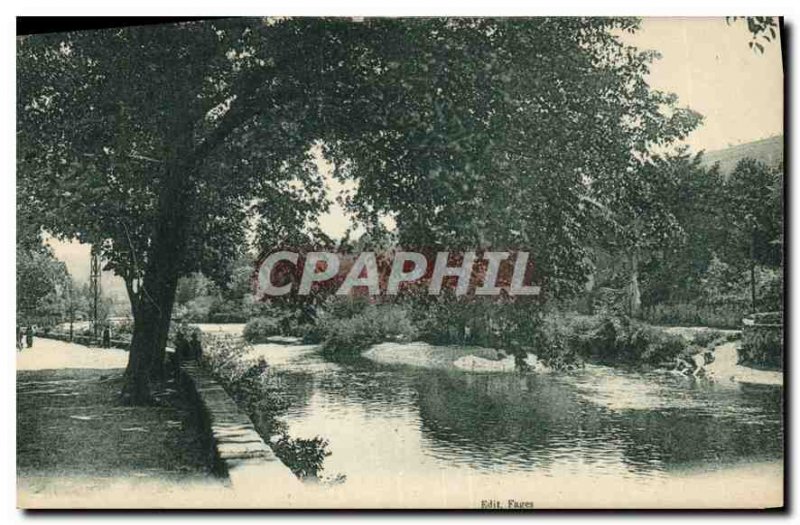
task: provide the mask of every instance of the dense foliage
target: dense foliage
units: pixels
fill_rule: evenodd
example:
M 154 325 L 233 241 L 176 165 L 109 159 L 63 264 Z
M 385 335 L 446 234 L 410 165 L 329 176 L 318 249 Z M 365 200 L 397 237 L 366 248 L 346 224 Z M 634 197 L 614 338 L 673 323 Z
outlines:
M 272 447 L 277 456 L 300 478 L 321 478 L 324 458 L 330 455 L 327 441 L 319 436 L 309 439 L 291 438 L 287 433 L 285 424 L 276 418 L 284 413 L 289 404 L 284 393 L 271 373 L 267 364 L 263 359 L 253 360 L 246 357 L 250 347 L 235 339 L 220 337 L 206 337 L 203 342 L 204 347 L 202 364 L 211 371 L 237 403 L 255 422 L 259 432 L 268 440 L 274 436 Z
M 739 352 L 739 362 L 746 365 L 770 369 L 783 370 L 783 358 L 784 340 L 783 317 L 779 311 L 748 316 L 748 321 L 743 328 L 741 348 Z
M 335 312 L 321 315 L 312 330 L 307 333 L 306 340 L 322 342 L 323 351 L 342 353 L 357 353 L 376 343 L 387 341 L 414 341 L 417 337 L 418 331 L 412 321 L 408 309 L 398 305 L 367 305 L 360 312 L 348 317 L 337 316 Z
M 292 18 L 286 19 L 234 19 L 27 37 L 17 40 L 18 162 L 20 189 L 42 226 L 57 236 L 91 243 L 101 248 L 107 267 L 126 279 L 136 322 L 128 371 L 131 400 L 147 400 L 149 380 L 159 375 L 179 277 L 198 270 L 219 281 L 241 251 L 246 225 L 256 222 L 256 240 L 275 245 L 300 235 L 326 207 L 321 176 L 312 157 L 315 149 L 334 166 L 334 176 L 358 182 L 347 206 L 371 226 L 384 213 L 396 218 L 400 243 L 490 247 L 525 246 L 535 252 L 539 279 L 550 298 L 580 290 L 589 273 L 587 233 L 593 220 L 586 201 L 621 210 L 629 208 L 628 187 L 648 184 L 640 169 L 654 147 L 667 145 L 691 131 L 699 121 L 697 114 L 679 107 L 675 96 L 651 90 L 644 77 L 655 54 L 623 45 L 618 32 L 637 30 L 638 20 L 620 18 L 391 18 L 363 20 Z

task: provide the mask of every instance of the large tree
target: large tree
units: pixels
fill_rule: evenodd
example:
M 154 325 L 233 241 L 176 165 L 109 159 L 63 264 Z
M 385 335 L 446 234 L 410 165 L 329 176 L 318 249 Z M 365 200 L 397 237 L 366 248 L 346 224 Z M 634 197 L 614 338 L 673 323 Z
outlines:
M 403 244 L 528 248 L 535 253 L 539 274 L 551 296 L 580 285 L 587 273 L 584 233 L 590 218 L 583 199 L 614 205 L 634 170 L 654 147 L 682 137 L 697 123 L 694 113 L 677 108 L 675 97 L 651 90 L 643 79 L 655 54 L 625 46 L 617 35 L 638 28 L 635 19 L 419 19 L 238 19 L 28 37 L 18 40 L 18 160 L 20 189 L 40 212 L 41 225 L 55 234 L 100 246 L 108 267 L 126 279 L 136 321 L 128 369 L 131 399 L 146 400 L 149 382 L 160 373 L 178 277 L 199 270 L 212 277 L 235 255 L 253 216 L 265 225 L 257 230 L 274 236 L 279 224 L 310 224 L 324 206 L 321 180 L 310 153 L 319 149 L 335 167 L 335 175 L 359 183 L 348 205 L 371 224 L 383 214 L 394 214 Z
M 240 249 L 248 219 L 264 216 L 304 223 L 322 207 L 321 182 L 308 153 L 311 116 L 308 94 L 302 91 L 312 83 L 296 78 L 294 71 L 308 75 L 297 49 L 284 46 L 300 28 L 264 20 L 225 20 L 212 23 L 193 23 L 26 37 L 18 41 L 18 158 L 20 190 L 31 207 L 39 209 L 41 225 L 53 234 L 100 246 L 107 267 L 124 278 L 131 301 L 135 325 L 127 373 L 131 401 L 142 402 L 148 399 L 150 381 L 162 374 L 163 357 L 178 277 L 197 270 L 215 278 Z
M 633 188 L 646 192 L 652 181 L 642 173 L 654 150 L 684 137 L 700 122 L 699 114 L 677 106 L 677 97 L 650 89 L 644 77 L 657 53 L 628 47 L 617 37 L 622 31 L 636 31 L 639 21 L 631 19 L 444 19 L 408 22 L 402 33 L 388 23 L 376 25 L 368 36 L 373 40 L 364 56 L 363 76 L 355 86 L 365 104 L 356 117 L 341 121 L 343 126 L 359 125 L 378 130 L 372 136 L 337 134 L 324 143 L 339 176 L 360 182 L 348 205 L 366 221 L 375 224 L 383 213 L 395 218 L 401 244 L 405 246 L 530 250 L 546 297 L 558 297 L 580 290 L 591 268 L 589 248 L 597 227 L 608 227 L 606 220 L 594 213 L 597 205 L 636 214 Z

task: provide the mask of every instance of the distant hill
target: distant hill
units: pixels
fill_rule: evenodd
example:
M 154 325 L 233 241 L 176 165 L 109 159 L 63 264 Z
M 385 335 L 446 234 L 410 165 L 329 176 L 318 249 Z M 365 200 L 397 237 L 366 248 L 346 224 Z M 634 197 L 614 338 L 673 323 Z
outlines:
M 720 168 L 720 172 L 725 175 L 729 175 L 735 168 L 737 163 L 741 160 L 748 157 L 761 161 L 771 166 L 778 166 L 784 159 L 783 135 L 778 135 L 772 137 L 742 144 L 719 150 L 707 152 L 703 155 L 703 165 L 709 167 L 719 162 Z

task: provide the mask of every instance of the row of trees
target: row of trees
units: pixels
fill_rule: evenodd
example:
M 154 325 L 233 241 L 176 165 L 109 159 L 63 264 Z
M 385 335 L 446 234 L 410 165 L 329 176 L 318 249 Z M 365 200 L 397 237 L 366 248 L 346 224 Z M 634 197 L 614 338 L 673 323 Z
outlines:
M 43 242 L 42 233 L 30 209 L 25 208 L 24 203 L 19 201 L 17 211 L 16 268 L 16 289 L 17 325 L 29 325 L 50 326 L 61 321 L 72 321 L 88 318 L 92 304 L 88 283 L 80 285 L 75 282 L 63 262 L 55 258 L 51 249 Z M 99 307 L 100 318 L 107 316 L 109 308 L 108 302 L 102 301 Z
M 757 272 L 763 270 L 779 272 L 782 265 L 783 245 L 783 166 L 771 166 L 750 158 L 742 159 L 730 174 L 720 173 L 718 167 L 705 165 L 702 155 L 683 151 L 655 159 L 642 167 L 651 183 L 636 189 L 635 207 L 627 218 L 617 210 L 602 209 L 600 215 L 607 219 L 608 227 L 597 236 L 594 256 L 596 285 L 625 290 L 626 311 L 635 316 L 640 315 L 643 304 L 649 306 L 666 303 L 719 302 L 748 290 L 749 304 L 742 314 L 765 308 L 772 310 L 781 308 L 779 296 L 757 297 Z
M 652 174 L 659 161 L 651 153 L 686 136 L 700 121 L 700 115 L 679 106 L 675 96 L 650 89 L 644 77 L 657 53 L 630 48 L 617 35 L 637 30 L 638 20 L 625 18 L 339 19 L 233 19 L 28 37 L 18 39 L 18 183 L 40 226 L 56 235 L 100 246 L 107 267 L 125 279 L 135 319 L 126 392 L 133 403 L 149 399 L 149 384 L 162 374 L 164 348 L 180 277 L 197 271 L 222 283 L 253 229 L 255 246 L 273 246 L 319 235 L 313 224 L 328 205 L 312 152 L 320 150 L 338 179 L 357 183 L 346 204 L 377 238 L 384 214 L 396 219 L 400 245 L 527 249 L 534 253 L 546 297 L 557 298 L 581 290 L 591 269 L 590 260 L 601 233 L 614 231 L 614 243 L 629 253 L 635 269 L 644 253 L 673 233 L 662 224 L 674 221 L 668 212 L 643 207 L 657 204 L 661 178 Z

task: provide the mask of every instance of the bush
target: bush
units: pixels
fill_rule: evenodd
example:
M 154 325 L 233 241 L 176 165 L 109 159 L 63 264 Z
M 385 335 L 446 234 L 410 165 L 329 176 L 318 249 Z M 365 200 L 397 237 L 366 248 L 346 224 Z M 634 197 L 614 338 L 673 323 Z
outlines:
M 585 363 L 580 351 L 582 346 L 577 343 L 578 333 L 570 332 L 563 322 L 549 320 L 541 326 L 541 333 L 536 338 L 534 351 L 540 361 L 549 368 L 556 371 L 567 371 L 582 367 Z
M 474 345 L 505 349 L 517 348 L 521 346 L 529 345 L 540 329 L 543 310 L 538 303 L 521 301 L 511 303 L 497 302 L 491 299 L 485 300 L 473 300 L 444 295 L 432 301 L 426 301 L 416 304 L 411 311 L 421 340 L 434 344 L 459 344 Z
M 251 347 L 237 338 L 215 336 L 206 339 L 202 356 L 202 363 L 218 379 L 240 407 L 254 419 L 270 421 L 270 432 L 272 428 L 272 418 L 288 407 L 288 403 L 279 386 L 269 371 L 268 365 L 263 358 L 255 359 L 246 357 Z
M 249 347 L 236 338 L 214 337 L 207 340 L 207 348 L 203 355 L 203 365 L 211 371 L 237 403 L 256 423 L 261 434 L 266 436 L 279 435 L 278 439 L 271 444 L 273 450 L 280 460 L 291 469 L 294 474 L 302 479 L 319 478 L 319 474 L 323 469 L 324 459 L 331 454 L 327 449 L 328 441 L 320 437 L 309 439 L 292 439 L 286 433 L 285 425 L 275 418 L 288 408 L 289 404 L 280 387 L 271 374 L 267 362 L 262 358 L 255 360 L 246 358 Z
M 334 296 L 327 299 L 323 306 L 323 310 L 327 317 L 337 319 L 349 319 L 364 312 L 370 305 L 369 299 L 363 296 L 343 297 L 338 297 Z
M 192 335 L 196 333 L 198 338 L 202 341 L 203 336 L 201 330 L 195 326 L 193 326 L 183 323 L 178 323 L 172 322 L 168 332 L 168 344 L 174 346 L 175 342 L 175 338 L 178 332 L 181 331 L 187 340 L 191 339 Z
M 394 305 L 370 305 L 361 312 L 350 318 L 338 318 L 328 315 L 321 316 L 316 325 L 314 335 L 322 340 L 324 350 L 330 352 L 340 352 L 357 353 L 376 343 L 394 340 L 402 340 L 409 341 L 417 338 L 418 332 L 406 310 L 402 306 Z
M 673 360 L 687 349 L 687 344 L 683 337 L 666 333 L 656 328 L 648 326 L 625 317 L 617 316 L 608 316 L 601 319 L 599 325 L 592 334 L 583 340 L 582 348 L 588 355 L 606 363 L 615 364 L 641 364 L 656 365 L 665 363 Z
M 705 330 L 696 333 L 692 339 L 692 343 L 700 347 L 708 348 L 714 346 L 718 342 L 726 340 L 726 336 L 722 332 L 715 330 Z
M 280 387 L 270 372 L 269 366 L 263 358 L 255 360 L 247 358 L 249 347 L 238 339 L 221 337 L 212 337 L 207 342 L 207 347 L 203 354 L 203 365 L 210 370 L 236 402 L 254 421 L 262 435 L 267 436 L 279 435 L 278 439 L 270 445 L 280 460 L 291 469 L 294 474 L 302 479 L 319 478 L 319 474 L 323 469 L 324 459 L 331 454 L 327 449 L 328 441 L 320 437 L 309 439 L 292 439 L 287 435 L 285 424 L 276 418 L 288 408 L 289 404 Z
M 292 471 L 295 475 L 302 479 L 319 478 L 323 467 L 324 459 L 331 454 L 328 450 L 328 441 L 318 436 L 311 439 L 293 439 L 284 433 L 272 446 L 275 453 Z
M 783 328 L 781 312 L 774 313 L 752 314 L 744 324 L 742 334 L 742 345 L 739 352 L 739 363 L 751 366 L 770 369 L 783 370 Z
M 274 318 L 258 317 L 247 322 L 243 332 L 243 336 L 246 341 L 252 344 L 257 344 L 266 342 L 269 337 L 282 335 L 282 330 L 280 320 Z
M 749 303 L 739 301 L 716 304 L 695 303 L 659 304 L 643 309 L 643 318 L 652 324 L 672 326 L 706 326 L 720 328 L 739 328 L 744 314 L 750 307 Z
M 303 325 L 299 329 L 299 337 L 301 337 L 304 344 L 319 344 L 323 342 L 326 334 L 325 329 L 328 323 L 324 322 L 319 322 Z
M 215 298 L 211 296 L 201 296 L 188 301 L 184 304 L 176 307 L 176 315 L 186 322 L 207 322 L 209 318 L 209 314 L 215 301 Z

